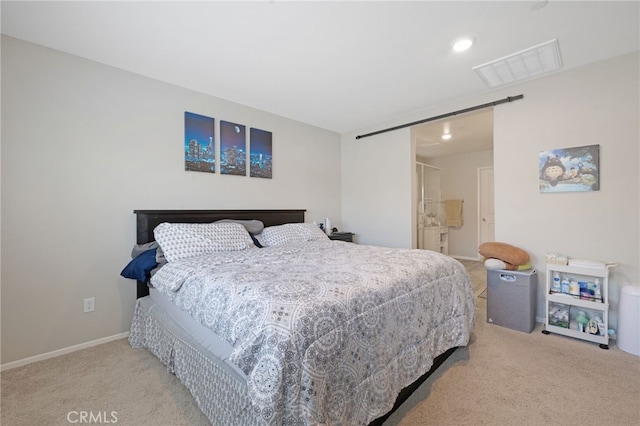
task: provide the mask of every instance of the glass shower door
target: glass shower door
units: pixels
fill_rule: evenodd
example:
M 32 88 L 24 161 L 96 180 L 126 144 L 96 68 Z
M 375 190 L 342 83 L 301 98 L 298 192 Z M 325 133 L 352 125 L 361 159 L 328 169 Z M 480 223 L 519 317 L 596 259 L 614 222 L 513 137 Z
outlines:
M 440 197 L 440 169 L 424 163 L 416 162 L 417 204 L 417 247 L 421 249 L 426 249 L 430 245 L 426 242 L 428 227 L 440 226 L 441 214 L 442 205 Z

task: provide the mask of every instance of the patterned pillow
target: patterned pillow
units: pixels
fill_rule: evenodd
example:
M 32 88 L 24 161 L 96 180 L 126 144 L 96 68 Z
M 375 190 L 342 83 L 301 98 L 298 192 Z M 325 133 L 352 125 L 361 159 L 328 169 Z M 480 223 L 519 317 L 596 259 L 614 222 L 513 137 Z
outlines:
M 267 246 L 276 246 L 291 243 L 314 241 L 326 239 L 328 238 L 322 230 L 320 230 L 318 226 L 308 223 L 291 223 L 282 225 L 269 227 L 265 228 L 261 235 L 264 242 Z
M 249 234 L 243 225 L 236 223 L 169 223 L 165 222 L 158 225 L 154 230 L 154 235 L 168 262 L 190 257 L 200 256 L 217 252 L 237 251 L 255 247 Z
M 238 223 L 244 226 L 250 235 L 255 235 L 259 234 L 263 231 L 264 227 L 264 222 L 257 220 L 247 220 L 225 219 L 221 219 L 213 223 Z

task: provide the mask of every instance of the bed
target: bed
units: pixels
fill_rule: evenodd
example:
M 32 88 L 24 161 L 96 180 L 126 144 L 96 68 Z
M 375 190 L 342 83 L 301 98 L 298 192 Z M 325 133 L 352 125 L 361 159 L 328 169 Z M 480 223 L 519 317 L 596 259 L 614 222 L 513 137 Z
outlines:
M 154 228 L 161 247 L 173 258 L 153 275 L 150 283 L 138 281 L 138 296 L 129 340 L 132 347 L 149 349 L 188 388 L 203 412 L 214 425 L 301 424 L 354 425 L 380 424 L 457 347 L 468 345 L 475 319 L 470 279 L 460 262 L 436 252 L 368 246 L 330 240 L 304 219 L 305 210 L 137 210 L 137 244 L 154 242 Z M 183 239 L 187 223 L 208 224 L 224 219 L 241 221 L 258 220 L 264 224 L 264 231 L 246 241 L 263 245 L 206 254 L 174 251 L 172 243 Z M 241 226 L 229 221 L 224 228 L 217 224 L 213 232 L 239 234 Z

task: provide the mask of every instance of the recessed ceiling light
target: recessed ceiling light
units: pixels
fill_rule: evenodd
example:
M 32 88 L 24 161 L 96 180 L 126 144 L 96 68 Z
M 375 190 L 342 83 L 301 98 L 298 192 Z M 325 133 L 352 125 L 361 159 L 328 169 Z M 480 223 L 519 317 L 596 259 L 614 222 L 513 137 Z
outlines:
M 442 139 L 445 140 L 450 140 L 452 136 L 450 135 L 452 134 L 446 133 L 442 135 Z
M 475 39 L 472 37 L 465 37 L 457 40 L 453 43 L 452 48 L 454 51 L 458 52 L 462 52 L 468 50 L 474 43 Z

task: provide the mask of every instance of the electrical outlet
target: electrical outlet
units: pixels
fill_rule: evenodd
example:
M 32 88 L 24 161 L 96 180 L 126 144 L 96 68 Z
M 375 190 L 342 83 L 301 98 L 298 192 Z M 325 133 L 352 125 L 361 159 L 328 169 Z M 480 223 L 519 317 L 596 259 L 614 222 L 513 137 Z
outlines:
M 85 298 L 84 301 L 84 311 L 85 313 L 94 311 L 95 309 L 95 298 L 93 297 L 89 298 Z

